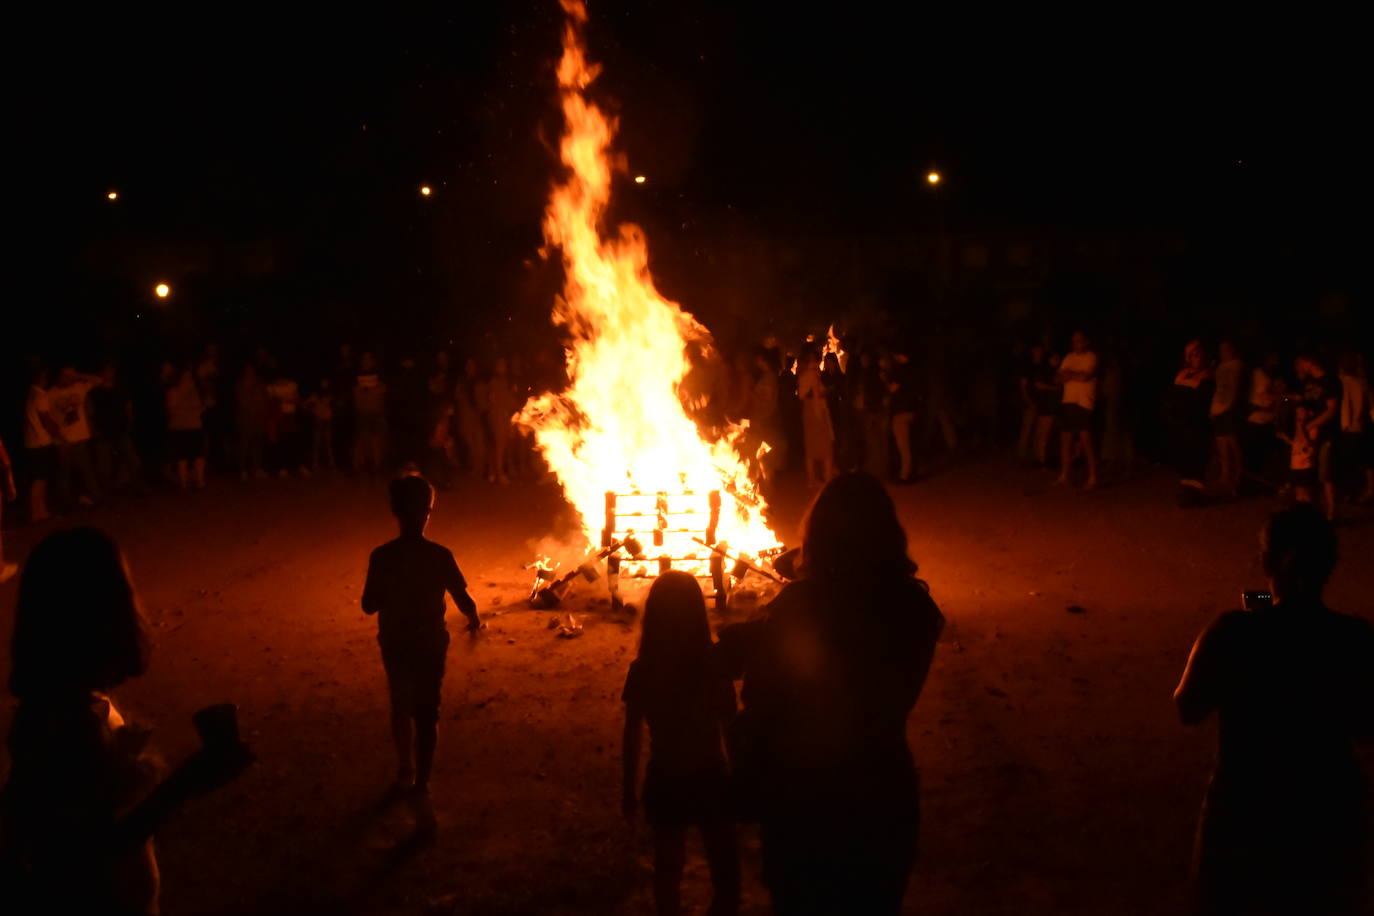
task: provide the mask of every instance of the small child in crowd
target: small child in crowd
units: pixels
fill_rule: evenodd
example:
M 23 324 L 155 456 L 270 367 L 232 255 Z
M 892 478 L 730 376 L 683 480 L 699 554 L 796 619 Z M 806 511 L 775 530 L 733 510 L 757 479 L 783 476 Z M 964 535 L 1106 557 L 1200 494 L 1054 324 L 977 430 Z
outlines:
M 412 796 L 417 828 L 422 833 L 431 833 L 437 827 L 428 791 L 436 744 L 440 698 L 449 638 L 445 622 L 445 592 L 451 595 L 459 610 L 467 617 L 469 632 L 482 628 L 475 601 L 468 595 L 466 582 L 450 550 L 424 537 L 434 502 L 434 490 L 427 480 L 415 473 L 395 479 L 390 486 L 391 509 L 399 524 L 400 536 L 372 551 L 361 602 L 364 613 L 378 615 L 378 640 L 389 686 L 392 732 L 398 758 L 396 793 Z
M 1308 434 L 1309 409 L 1300 405 L 1296 410 L 1294 428 L 1291 435 L 1280 435 L 1290 446 L 1290 480 L 1295 501 L 1305 503 L 1311 503 L 1318 488 L 1318 474 L 1315 464 L 1316 448 Z
M 703 594 L 695 578 L 682 571 L 669 571 L 656 579 L 647 597 L 638 658 L 630 665 L 623 696 L 626 712 L 623 746 L 623 813 L 632 819 L 640 802 L 636 790 L 643 723 L 648 723 L 652 748 L 642 792 L 645 815 L 653 830 L 655 846 L 654 896 L 657 912 L 662 916 L 680 913 L 680 885 L 684 867 L 687 827 L 696 826 L 701 832 L 713 884 L 713 899 L 708 913 L 718 916 L 737 913 L 740 901 L 740 874 L 734 826 L 729 807 L 729 775 L 725 749 L 725 731 L 737 712 L 734 685 L 716 660 Z

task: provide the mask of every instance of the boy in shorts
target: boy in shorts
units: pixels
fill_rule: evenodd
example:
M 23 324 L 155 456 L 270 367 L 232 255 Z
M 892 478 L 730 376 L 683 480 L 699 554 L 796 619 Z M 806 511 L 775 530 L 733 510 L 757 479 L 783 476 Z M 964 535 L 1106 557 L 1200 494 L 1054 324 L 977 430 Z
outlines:
M 1317 449 L 1308 432 L 1309 410 L 1304 406 L 1300 406 L 1296 409 L 1294 430 L 1291 435 L 1285 434 L 1280 435 L 1290 446 L 1290 483 L 1293 488 L 1295 501 L 1302 503 L 1313 503 L 1319 481 L 1316 460 Z
M 482 628 L 475 603 L 466 590 L 466 582 L 450 550 L 424 537 L 434 501 L 434 490 L 427 480 L 415 473 L 395 479 L 390 486 L 390 503 L 400 527 L 400 536 L 372 551 L 361 603 L 365 613 L 378 615 L 378 638 L 390 694 L 392 732 L 398 759 L 397 793 L 409 794 L 413 798 L 417 829 L 431 833 L 436 826 L 428 791 L 436 744 L 441 688 L 449 639 L 445 621 L 445 592 L 451 595 L 459 610 L 467 617 L 469 632 Z

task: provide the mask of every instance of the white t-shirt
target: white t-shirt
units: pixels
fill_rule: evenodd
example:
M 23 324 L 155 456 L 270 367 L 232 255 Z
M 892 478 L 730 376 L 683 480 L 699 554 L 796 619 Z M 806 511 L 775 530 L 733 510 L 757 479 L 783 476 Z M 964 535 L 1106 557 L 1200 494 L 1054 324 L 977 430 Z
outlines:
M 288 378 L 281 378 L 274 381 L 267 386 L 268 395 L 279 401 L 280 412 L 284 415 L 296 413 L 299 401 L 299 388 L 296 382 Z
M 84 381 L 78 381 L 68 386 L 54 386 L 48 390 L 48 399 L 52 416 L 61 430 L 65 442 L 77 443 L 89 440 L 91 436 L 90 428 L 87 420 L 86 399 L 94 384 Z
M 1090 411 L 1094 409 L 1097 390 L 1097 381 L 1096 376 L 1098 365 L 1097 355 L 1090 350 L 1081 353 L 1071 352 L 1063 357 L 1059 367 L 1060 371 L 1068 371 L 1087 374 L 1094 377 L 1088 381 L 1069 379 L 1063 383 L 1062 403 L 1073 404 Z
M 24 443 L 27 448 L 42 448 L 53 444 L 53 439 L 42 419 L 42 415 L 51 413 L 46 390 L 36 384 L 30 387 L 26 401 L 25 410 Z

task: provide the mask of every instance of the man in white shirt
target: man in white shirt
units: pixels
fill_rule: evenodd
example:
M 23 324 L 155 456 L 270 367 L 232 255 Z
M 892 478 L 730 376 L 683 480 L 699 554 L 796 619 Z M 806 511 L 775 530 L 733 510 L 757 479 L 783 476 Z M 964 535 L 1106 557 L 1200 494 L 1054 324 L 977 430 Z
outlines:
M 60 437 L 60 429 L 52 417 L 47 393 L 48 373 L 46 367 L 38 366 L 33 369 L 25 404 L 24 427 L 25 465 L 29 482 L 29 516 L 31 522 L 36 523 L 48 519 L 47 491 L 49 483 L 55 478 L 57 467 L 57 442 Z
M 91 389 L 101 384 L 99 377 L 78 374 L 73 367 L 67 366 L 59 371 L 57 384 L 48 391 L 49 410 L 60 431 L 58 443 L 59 495 L 64 507 L 69 507 L 75 484 L 79 485 L 78 503 L 88 507 L 94 505 L 99 495 L 93 468 L 91 452 L 91 430 L 87 414 L 87 397 Z
M 1083 453 L 1089 474 L 1084 488 L 1093 489 L 1097 484 L 1097 457 L 1093 438 L 1094 416 L 1097 391 L 1098 357 L 1090 348 L 1090 340 L 1084 332 L 1076 331 L 1072 337 L 1072 351 L 1061 359 L 1057 377 L 1062 387 L 1062 400 L 1060 416 L 1061 440 L 1061 470 L 1058 483 L 1068 485 L 1070 472 L 1079 451 Z

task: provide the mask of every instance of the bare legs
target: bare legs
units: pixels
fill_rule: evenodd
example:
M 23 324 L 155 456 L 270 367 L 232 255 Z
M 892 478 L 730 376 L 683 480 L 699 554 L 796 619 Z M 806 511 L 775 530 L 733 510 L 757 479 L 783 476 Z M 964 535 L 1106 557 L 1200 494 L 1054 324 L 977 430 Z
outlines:
M 1036 416 L 1034 451 L 1036 459 L 1041 466 L 1046 465 L 1048 460 L 1048 451 L 1050 436 L 1054 422 L 1054 416 L 1046 414 Z
M 701 826 L 701 833 L 713 886 L 713 895 L 708 913 L 712 916 L 731 916 L 738 912 L 740 900 L 740 876 L 737 845 L 733 826 L 726 821 Z M 655 857 L 654 880 L 654 897 L 657 916 L 677 916 L 681 913 L 680 886 L 686 858 L 686 827 L 659 827 L 654 830 Z
M 1060 484 L 1067 484 L 1076 456 L 1081 453 L 1084 457 L 1088 472 L 1085 489 L 1094 489 L 1097 485 L 1097 457 L 1091 432 L 1086 430 L 1075 432 L 1067 431 L 1061 432 L 1061 471 L 1058 479 Z
M 43 521 L 50 517 L 47 506 L 47 483 L 45 479 L 40 478 L 32 480 L 29 490 L 29 517 L 31 522 L 35 523 Z
M 1220 481 L 1223 492 L 1230 496 L 1235 496 L 1238 489 L 1242 467 L 1242 461 L 1239 437 L 1227 435 L 1215 437 L 1218 458 Z

